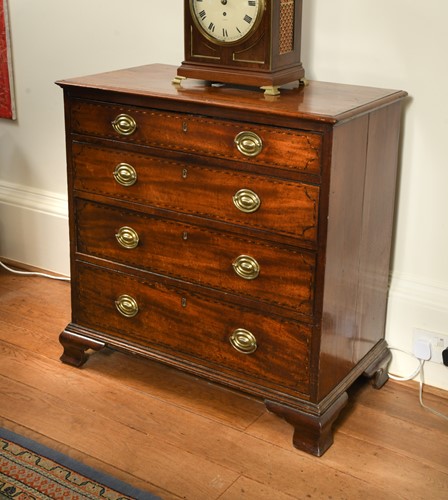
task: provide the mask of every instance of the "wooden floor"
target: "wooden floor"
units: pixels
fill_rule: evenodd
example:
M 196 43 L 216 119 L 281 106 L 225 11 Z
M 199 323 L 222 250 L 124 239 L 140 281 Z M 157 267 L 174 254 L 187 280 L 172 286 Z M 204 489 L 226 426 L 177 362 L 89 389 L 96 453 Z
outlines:
M 315 458 L 294 449 L 291 444 L 292 432 L 288 424 L 267 412 L 261 402 L 221 388 L 146 360 L 109 351 L 94 353 L 84 367 L 79 369 L 60 364 L 59 333 L 70 320 L 69 284 L 36 277 L 19 277 L 0 270 L 0 425 L 23 434 L 134 485 L 160 495 L 163 499 L 222 500 L 285 500 L 294 498 L 359 499 L 448 499 L 448 423 L 419 407 L 417 385 L 390 382 L 378 392 L 363 380 L 351 392 L 350 402 L 336 426 L 335 443 L 322 458 Z M 425 403 L 448 414 L 447 393 L 435 389 L 425 395 Z

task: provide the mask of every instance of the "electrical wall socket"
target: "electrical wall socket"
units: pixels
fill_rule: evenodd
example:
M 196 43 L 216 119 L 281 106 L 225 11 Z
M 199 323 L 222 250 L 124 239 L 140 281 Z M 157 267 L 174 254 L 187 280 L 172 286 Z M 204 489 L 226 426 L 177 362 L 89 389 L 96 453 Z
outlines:
M 448 347 L 448 335 L 437 333 L 415 328 L 413 332 L 413 343 L 414 347 L 419 341 L 426 341 L 430 343 L 431 347 L 431 357 L 429 361 L 437 363 L 443 364 L 442 355 L 442 351 Z

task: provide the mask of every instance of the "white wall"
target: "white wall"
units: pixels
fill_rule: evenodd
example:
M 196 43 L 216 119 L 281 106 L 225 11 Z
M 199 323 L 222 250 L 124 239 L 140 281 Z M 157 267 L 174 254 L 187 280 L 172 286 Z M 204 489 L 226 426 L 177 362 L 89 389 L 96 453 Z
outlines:
M 391 345 L 407 350 L 412 348 L 412 328 L 417 327 L 448 334 L 448 236 L 447 227 L 448 205 L 448 170 L 444 152 L 448 126 L 448 108 L 445 89 L 448 78 L 448 67 L 446 63 L 448 4 L 447 0 L 430 0 L 423 2 L 408 0 L 304 0 L 303 60 L 308 78 L 321 80 L 407 90 L 410 95 L 405 107 L 394 255 L 387 332 L 387 337 Z M 161 3 L 149 0 L 9 0 L 17 112 L 18 122 L 0 121 L 0 255 L 50 270 L 68 274 L 68 234 L 66 220 L 65 154 L 64 149 L 62 93 L 52 82 L 59 79 L 155 62 L 179 64 L 182 59 L 182 0 L 165 0 Z M 427 362 L 426 379 L 429 384 L 448 389 L 448 368 Z M 404 355 L 395 352 L 392 370 L 402 375 L 411 371 L 415 364 Z

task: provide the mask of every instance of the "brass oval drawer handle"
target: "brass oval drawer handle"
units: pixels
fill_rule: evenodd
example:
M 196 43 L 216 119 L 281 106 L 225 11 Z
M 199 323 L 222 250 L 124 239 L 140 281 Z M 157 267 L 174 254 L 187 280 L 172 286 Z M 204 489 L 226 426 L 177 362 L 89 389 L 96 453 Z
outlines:
M 119 297 L 115 302 L 116 308 L 120 314 L 127 318 L 132 318 L 136 316 L 139 310 L 138 304 L 134 298 L 128 295 L 124 294 Z
M 234 269 L 235 273 L 242 278 L 247 280 L 251 280 L 256 279 L 259 275 L 260 271 L 260 267 L 257 261 L 253 258 L 246 255 L 242 255 L 237 257 L 232 264 Z
M 242 328 L 238 328 L 233 332 L 229 338 L 230 344 L 239 352 L 243 354 L 251 354 L 255 352 L 257 348 L 257 341 L 255 336 L 251 332 L 247 330 Z
M 112 122 L 112 126 L 115 131 L 121 135 L 125 136 L 129 136 L 133 134 L 137 127 L 136 121 L 129 115 L 125 114 L 121 114 L 116 116 L 116 118 Z
M 138 246 L 139 242 L 139 236 L 137 232 L 132 228 L 127 226 L 124 226 L 120 228 L 115 236 L 118 242 L 123 248 L 130 249 L 134 249 Z
M 237 209 L 245 213 L 252 213 L 256 211 L 260 208 L 261 201 L 258 195 L 254 192 L 248 189 L 240 189 L 233 197 L 233 202 Z
M 119 163 L 115 168 L 113 175 L 116 182 L 122 186 L 127 187 L 134 185 L 137 181 L 137 173 L 135 169 L 132 165 L 125 163 Z
M 263 144 L 262 140 L 256 133 L 248 131 L 243 131 L 236 136 L 234 141 L 238 150 L 244 155 L 250 157 L 254 157 L 261 153 L 263 148 Z

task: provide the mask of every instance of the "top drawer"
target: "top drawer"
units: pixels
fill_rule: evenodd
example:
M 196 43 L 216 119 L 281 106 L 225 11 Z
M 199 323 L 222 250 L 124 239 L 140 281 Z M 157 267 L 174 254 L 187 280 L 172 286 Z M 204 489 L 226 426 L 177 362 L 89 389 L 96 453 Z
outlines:
M 314 174 L 320 174 L 321 135 L 296 130 L 240 123 L 193 115 L 173 113 L 134 107 L 104 104 L 78 100 L 73 100 L 71 107 L 71 122 L 72 132 L 111 139 L 117 139 L 136 144 L 230 159 L 238 161 L 243 161 L 295 171 L 302 171 Z

